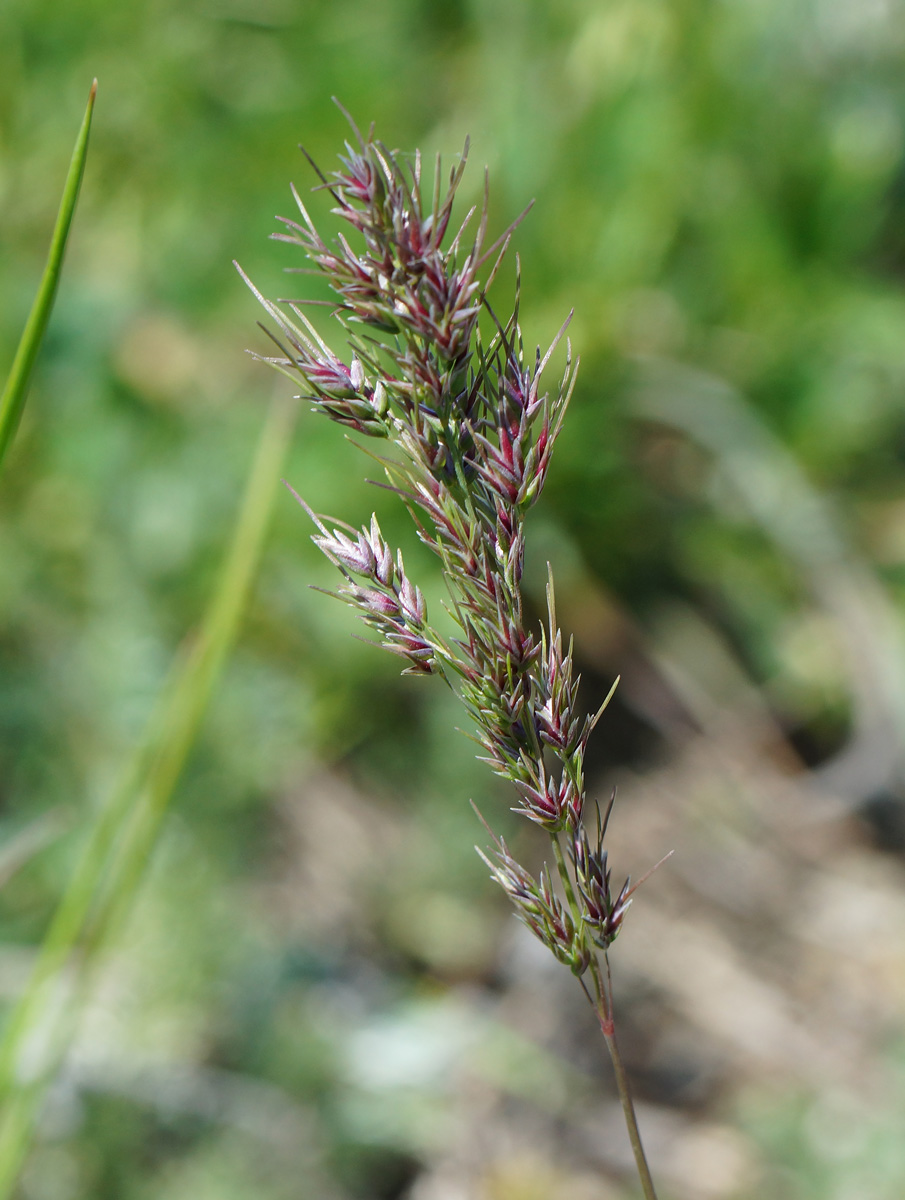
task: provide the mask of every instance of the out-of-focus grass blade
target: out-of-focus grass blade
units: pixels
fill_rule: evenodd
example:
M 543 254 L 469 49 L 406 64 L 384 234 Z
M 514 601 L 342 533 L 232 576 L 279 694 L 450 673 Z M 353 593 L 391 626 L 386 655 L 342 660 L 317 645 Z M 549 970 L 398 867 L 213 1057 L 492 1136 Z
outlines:
M 137 892 L 162 819 L 199 728 L 218 673 L 234 641 L 269 524 L 277 484 L 294 423 L 295 407 L 275 400 L 260 438 L 227 558 L 197 638 L 178 658 L 144 737 L 121 784 L 99 816 L 81 860 L 52 920 L 31 978 L 6 1027 L 0 1047 L 0 1200 L 9 1197 L 30 1142 L 43 1096 L 64 1055 L 99 953 L 126 915 Z M 64 968 L 73 968 L 68 987 L 62 976 Z
M 75 210 L 85 166 L 91 124 L 97 89 L 97 80 L 93 81 L 82 124 L 75 145 L 52 238 L 47 262 L 38 292 L 21 338 L 0 402 L 0 468 L 17 429 L 27 394 L 35 362 L 46 331 L 56 294 L 65 250 Z
M 229 556 L 225 561 L 219 585 L 207 612 L 198 639 L 190 649 L 169 694 L 165 718 L 165 730 L 148 771 L 139 804 L 132 807 L 130 825 L 114 867 L 106 879 L 103 893 L 85 935 L 88 953 L 95 953 L 115 932 L 127 914 L 155 836 L 206 709 L 215 678 L 235 637 L 271 514 L 276 486 L 294 422 L 295 406 L 276 400 L 261 436 Z

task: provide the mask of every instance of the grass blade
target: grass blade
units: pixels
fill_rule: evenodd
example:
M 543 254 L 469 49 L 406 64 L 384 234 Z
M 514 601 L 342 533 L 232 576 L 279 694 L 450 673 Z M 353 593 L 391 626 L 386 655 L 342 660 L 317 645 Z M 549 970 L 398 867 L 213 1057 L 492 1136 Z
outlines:
M 275 400 L 260 438 L 227 557 L 198 635 L 177 660 L 143 738 L 121 784 L 99 816 L 79 864 L 61 900 L 42 945 L 31 979 L 8 1021 L 0 1047 L 0 1200 L 8 1198 L 30 1143 L 44 1093 L 62 1061 L 101 952 L 130 910 L 174 789 L 200 727 L 217 675 L 235 639 L 269 524 L 281 467 L 294 425 L 295 407 Z M 71 966 L 74 974 L 67 983 L 62 974 Z
M 15 435 L 24 406 L 36 359 L 46 331 L 56 295 L 64 256 L 86 162 L 89 135 L 97 89 L 97 80 L 93 81 L 86 110 L 74 149 L 52 238 L 47 262 L 35 300 L 20 341 L 0 402 L 0 467 Z

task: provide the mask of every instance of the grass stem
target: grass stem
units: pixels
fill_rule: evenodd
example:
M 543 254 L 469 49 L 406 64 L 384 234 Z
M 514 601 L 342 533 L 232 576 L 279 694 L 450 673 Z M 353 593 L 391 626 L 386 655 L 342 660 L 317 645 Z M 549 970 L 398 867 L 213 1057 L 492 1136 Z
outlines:
M 613 1067 L 617 1088 L 641 1186 L 645 1200 L 658 1200 L 644 1149 L 627 1074 L 616 1040 L 611 991 L 608 980 L 603 979 L 597 957 L 592 956 L 591 967 L 597 998 L 595 1008 Z M 609 974 L 609 966 L 607 962 L 607 977 Z

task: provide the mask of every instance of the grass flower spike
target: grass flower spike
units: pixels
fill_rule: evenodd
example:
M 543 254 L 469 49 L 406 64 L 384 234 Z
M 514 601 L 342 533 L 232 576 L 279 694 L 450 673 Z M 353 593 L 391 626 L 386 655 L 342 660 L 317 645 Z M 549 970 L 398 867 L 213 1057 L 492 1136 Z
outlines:
M 361 529 L 339 529 L 307 509 L 317 528 L 313 540 L 344 577 L 336 594 L 357 610 L 383 647 L 405 660 L 405 673 L 440 675 L 461 697 L 474 722 L 483 760 L 514 787 L 514 810 L 547 832 L 556 868 L 534 878 L 488 828 L 493 844 L 485 861 L 526 925 L 579 979 L 597 1014 L 610 1052 L 645 1197 L 655 1196 L 615 1038 L 607 951 L 621 929 L 633 890 L 628 880 L 614 891 L 604 841 L 606 817 L 588 831 L 584 758 L 588 740 L 607 703 L 594 716 L 581 713 L 572 651 L 557 626 L 552 577 L 549 584 L 546 628 L 527 629 L 521 593 L 525 517 L 541 494 L 573 386 L 574 372 L 570 343 L 565 342 L 565 372 L 549 392 L 542 389 L 541 379 L 569 321 L 546 354 L 525 355 L 518 315 L 518 280 L 512 314 L 500 320 L 486 297 L 518 221 L 493 245 L 486 247 L 487 202 L 479 214 L 472 210 L 456 230 L 452 224 L 454 200 L 466 163 L 467 147 L 444 188 L 440 160 L 428 173 L 419 154 L 407 159 L 351 125 L 356 136 L 329 177 L 314 168 L 348 230 L 327 244 L 295 191 L 300 219 L 282 219 L 284 230 L 273 236 L 302 252 L 335 294 L 334 315 L 344 329 L 349 355 L 341 358 L 325 343 L 298 304 L 277 305 L 252 288 L 276 326 L 269 334 L 279 352 L 267 360 L 296 381 L 315 410 L 362 435 L 386 440 L 397 449 L 384 463 L 389 479 L 416 521 L 419 537 L 438 557 L 450 595 L 456 635 L 445 637 L 432 625 L 422 593 L 407 574 L 401 553 L 386 543 L 375 517 Z

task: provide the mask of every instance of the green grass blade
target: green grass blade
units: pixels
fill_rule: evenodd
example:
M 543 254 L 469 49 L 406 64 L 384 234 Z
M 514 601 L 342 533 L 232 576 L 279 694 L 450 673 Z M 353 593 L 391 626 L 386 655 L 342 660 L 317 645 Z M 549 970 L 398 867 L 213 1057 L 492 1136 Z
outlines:
M 65 251 L 77 202 L 86 161 L 89 136 L 97 89 L 96 79 L 92 85 L 86 110 L 74 149 L 52 238 L 47 262 L 35 301 L 26 323 L 0 402 L 0 468 L 16 432 L 24 406 L 37 356 L 44 338 L 56 295 Z
M 196 737 L 220 669 L 235 640 L 270 521 L 277 483 L 294 424 L 295 407 L 275 401 L 260 437 L 228 555 L 196 640 L 179 658 L 124 779 L 97 820 L 83 856 L 56 911 L 29 983 L 8 1021 L 0 1047 L 0 1200 L 9 1197 L 31 1139 L 43 1096 L 67 1049 L 80 1007 L 101 952 L 128 913 L 174 789 Z M 62 973 L 71 966 L 74 976 L 61 993 Z
M 246 498 L 215 596 L 205 618 L 197 641 L 191 648 L 170 696 L 159 749 L 147 774 L 140 805 L 135 806 L 129 831 L 86 935 L 86 949 L 91 955 L 113 936 L 128 913 L 140 877 L 171 794 L 195 738 L 219 670 L 235 637 L 271 514 L 276 486 L 294 420 L 295 408 L 277 401 L 262 434 L 251 472 Z

